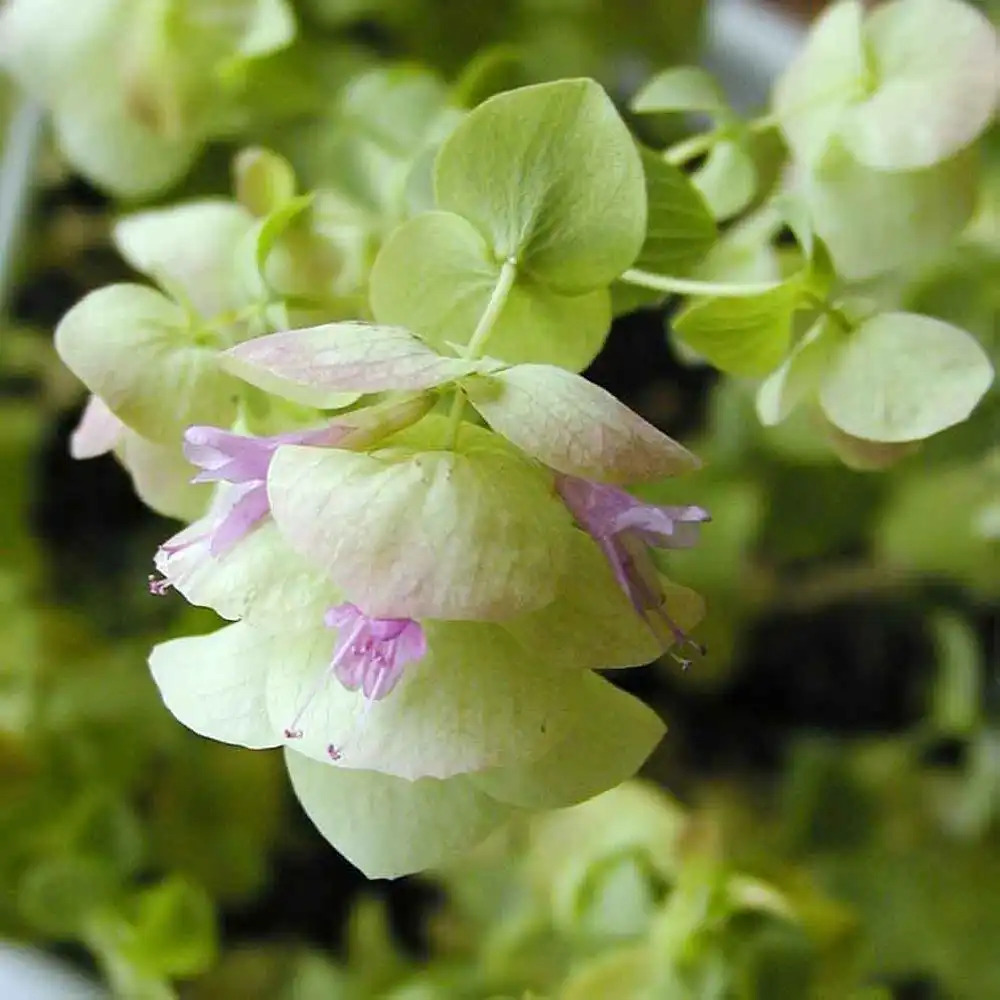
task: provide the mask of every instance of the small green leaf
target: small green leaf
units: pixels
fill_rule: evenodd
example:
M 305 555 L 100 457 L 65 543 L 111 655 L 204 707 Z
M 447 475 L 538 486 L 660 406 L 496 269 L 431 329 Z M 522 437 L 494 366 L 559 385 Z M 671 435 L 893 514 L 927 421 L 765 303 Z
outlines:
M 757 192 L 758 180 L 757 168 L 753 157 L 744 144 L 736 139 L 722 139 L 714 144 L 704 165 L 693 174 L 692 181 L 696 188 L 701 192 L 715 219 L 723 220 L 738 214 L 750 204 Z
M 525 52 L 515 45 L 501 43 L 479 51 L 465 66 L 451 88 L 452 102 L 460 107 L 471 109 L 496 94 L 513 89 L 526 82 Z
M 90 293 L 65 315 L 55 333 L 56 348 L 66 364 L 124 423 L 152 441 L 174 444 L 186 427 L 194 423 L 229 427 L 235 416 L 240 389 L 238 381 L 220 369 L 216 348 L 201 342 L 186 313 L 160 293 L 141 285 L 115 284 Z
M 266 281 L 265 275 L 268 260 L 277 242 L 285 233 L 313 204 L 314 198 L 313 193 L 307 193 L 284 202 L 273 211 L 258 225 L 254 242 L 254 262 L 261 279 Z
M 713 76 L 704 69 L 691 66 L 679 66 L 660 72 L 643 85 L 630 103 L 631 110 L 638 114 L 682 111 L 712 113 L 728 112 L 729 108 L 724 94 Z
M 715 243 L 718 233 L 713 217 L 698 189 L 683 171 L 663 159 L 662 155 L 640 146 L 646 186 L 648 208 L 646 237 L 635 264 L 637 268 L 655 273 L 684 276 L 700 263 Z
M 673 328 L 686 344 L 720 370 L 736 375 L 761 376 L 768 374 L 782 361 L 791 343 L 793 314 L 801 295 L 801 279 L 796 276 L 761 294 L 744 298 L 713 298 L 694 302 L 674 320 Z
M 955 327 L 932 318 L 906 313 L 883 313 L 859 325 L 824 377 L 820 392 L 820 403 L 827 417 L 838 427 L 855 437 L 878 442 L 905 442 L 923 439 L 966 419 L 993 381 L 993 369 L 988 357 L 974 337 Z
M 137 966 L 147 972 L 169 977 L 192 976 L 207 970 L 215 959 L 218 947 L 217 932 L 213 904 L 204 889 L 181 876 L 171 876 L 140 894 L 136 902 L 136 910 L 131 925 L 133 936 L 123 949 L 123 953 Z
M 762 424 L 772 426 L 781 422 L 801 403 L 818 390 L 824 373 L 830 365 L 834 354 L 844 339 L 843 331 L 828 317 L 820 317 L 799 341 L 785 360 L 759 387 L 756 399 L 757 412 Z
M 632 264 L 641 247 L 646 229 L 646 202 L 642 166 L 634 141 L 605 92 L 593 81 L 581 79 L 535 85 L 494 96 L 470 113 L 441 147 L 436 164 L 435 189 L 439 207 L 466 217 L 485 238 L 494 260 L 514 260 L 524 274 L 561 292 L 575 295 L 607 285 Z
M 290 163 L 283 157 L 269 150 L 258 147 L 252 147 L 240 151 L 235 158 L 233 168 L 237 200 L 252 214 L 259 217 L 265 217 L 278 210 L 295 196 L 296 182 L 294 171 Z
M 372 311 L 378 323 L 407 326 L 442 351 L 468 342 L 488 304 L 499 277 L 500 269 L 479 232 L 462 217 L 447 212 L 431 212 L 418 216 L 396 229 L 384 244 L 373 266 L 369 288 Z M 609 297 L 605 288 L 574 296 L 563 295 L 519 273 L 487 341 L 488 354 L 509 362 L 545 362 L 576 370 L 583 368 L 597 355 L 611 323 Z

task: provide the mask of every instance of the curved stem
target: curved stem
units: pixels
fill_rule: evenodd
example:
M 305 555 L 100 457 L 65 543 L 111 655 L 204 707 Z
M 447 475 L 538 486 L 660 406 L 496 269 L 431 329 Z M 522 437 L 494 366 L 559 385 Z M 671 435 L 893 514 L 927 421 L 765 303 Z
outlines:
M 641 287 L 678 295 L 697 295 L 738 298 L 762 294 L 779 287 L 780 282 L 734 284 L 702 281 L 660 275 L 637 269 L 630 269 L 623 273 L 619 280 Z
M 680 166 L 708 151 L 720 137 L 721 133 L 716 129 L 690 136 L 666 148 L 662 154 L 665 161 L 676 166 Z
M 516 261 L 512 258 L 507 258 L 502 266 L 490 298 L 463 353 L 465 358 L 476 358 L 480 357 L 513 286 L 517 274 Z M 447 447 L 452 450 L 456 447 L 465 405 L 465 395 L 460 386 L 456 386 L 446 432 Z
M 514 283 L 517 271 L 515 259 L 509 258 L 504 261 L 490 299 L 463 353 L 466 358 L 479 358 L 490 335 Z

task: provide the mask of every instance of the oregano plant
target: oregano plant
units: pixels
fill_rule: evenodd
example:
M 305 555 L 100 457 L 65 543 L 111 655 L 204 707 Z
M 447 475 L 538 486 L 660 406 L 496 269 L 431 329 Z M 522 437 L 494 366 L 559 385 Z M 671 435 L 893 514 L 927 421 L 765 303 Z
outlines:
M 590 933 L 619 935 L 607 910 L 627 898 L 629 948 L 564 972 L 568 1000 L 657 990 L 695 996 L 705 983 L 749 983 L 742 918 L 799 929 L 818 919 L 801 897 L 727 868 L 696 828 L 682 846 L 677 811 L 629 783 L 660 745 L 666 726 L 620 671 L 660 661 L 670 670 L 710 674 L 714 644 L 732 642 L 699 591 L 736 603 L 750 528 L 765 503 L 750 472 L 763 436 L 786 434 L 785 447 L 904 484 L 877 512 L 887 559 L 935 572 L 943 561 L 932 541 L 912 552 L 905 538 L 957 496 L 968 519 L 952 525 L 946 548 L 975 562 L 978 544 L 997 540 L 996 441 L 968 430 L 996 410 L 996 344 L 975 308 L 937 308 L 934 294 L 955 249 L 994 262 L 996 213 L 984 164 L 1000 91 L 1000 44 L 991 21 L 966 0 L 838 0 L 822 11 L 757 118 L 739 112 L 707 69 L 648 57 L 629 83 L 538 70 L 528 42 L 442 57 L 438 67 L 376 55 L 357 41 L 371 25 L 420 51 L 431 5 L 277 0 L 9 0 L 0 10 L 0 67 L 49 114 L 49 149 L 116 202 L 109 240 L 130 278 L 89 291 L 57 323 L 54 349 L 90 395 L 69 444 L 76 459 L 113 453 L 147 507 L 178 522 L 149 554 L 148 604 L 182 608 L 180 633 L 155 639 L 147 662 L 162 705 L 191 731 L 242 752 L 279 750 L 294 794 L 321 835 L 369 879 L 479 864 L 500 843 L 543 904 L 514 929 L 492 910 L 487 918 L 526 949 L 539 925 L 578 943 Z M 27 881 L 28 908 L 43 926 L 65 884 L 102 900 L 50 933 L 86 942 L 125 996 L 205 967 L 214 946 L 210 929 L 174 955 L 170 924 L 210 925 L 199 889 L 170 876 L 115 910 L 98 872 L 65 860 Z M 657 309 L 671 350 L 689 367 L 716 373 L 712 434 L 686 446 L 587 376 L 617 321 Z M 952 447 L 966 462 L 931 483 L 914 462 Z M 527 1 L 500 5 L 513 30 L 536 9 Z M 864 998 L 847 976 L 836 995 Z
M 709 513 L 698 506 L 647 505 L 625 489 L 699 468 L 696 457 L 579 374 L 598 353 L 627 291 L 685 300 L 670 334 L 723 373 L 760 379 L 757 413 L 769 425 L 801 406 L 815 411 L 848 461 L 862 461 L 865 447 L 907 447 L 966 419 L 993 382 L 992 360 L 974 337 L 954 325 L 897 308 L 873 284 L 955 238 L 973 208 L 974 142 L 988 124 L 996 101 L 997 37 L 985 18 L 957 0 L 897 0 L 864 17 L 860 3 L 844 0 L 826 12 L 777 86 L 764 118 L 741 120 L 704 70 L 676 67 L 652 77 L 631 102 L 636 115 L 703 114 L 710 129 L 659 152 L 639 143 L 603 88 L 591 79 L 560 80 L 498 92 L 467 112 L 408 78 L 362 77 L 348 94 L 348 105 L 377 107 L 385 130 L 365 140 L 392 149 L 393 168 L 368 174 L 367 183 L 390 185 L 369 203 L 336 180 L 301 194 L 292 164 L 274 151 L 247 148 L 234 162 L 234 200 L 199 200 L 124 216 L 113 233 L 121 254 L 154 284 L 116 285 L 91 293 L 63 318 L 55 338 L 61 356 L 94 395 L 73 444 L 81 457 L 114 448 L 150 505 L 193 522 L 159 548 L 153 593 L 174 589 L 233 622 L 217 632 L 158 645 L 150 662 L 166 706 L 198 733 L 252 748 L 284 746 L 294 789 L 323 834 L 370 876 L 399 875 L 445 861 L 521 809 L 560 806 L 584 799 L 632 775 L 663 731 L 645 707 L 592 671 L 645 662 L 668 651 L 687 665 L 702 604 L 694 593 L 662 577 L 649 551 L 690 546 Z M 774 273 L 762 281 L 728 280 L 723 247 L 737 239 L 752 256 L 774 255 Z M 243 59 L 283 41 L 279 4 L 267 20 L 226 38 Z M 777 129 L 789 158 L 771 177 L 757 164 L 754 137 Z M 184 90 L 159 95 L 157 123 L 181 127 Z M 162 59 L 182 11 L 175 6 L 153 25 Z M 7 34 L 30 39 L 34 22 L 14 3 Z M 612 751 L 595 729 L 618 732 Z M 121 177 L 123 192 L 141 191 L 142 183 Z M 63 136 L 67 155 L 90 159 Z

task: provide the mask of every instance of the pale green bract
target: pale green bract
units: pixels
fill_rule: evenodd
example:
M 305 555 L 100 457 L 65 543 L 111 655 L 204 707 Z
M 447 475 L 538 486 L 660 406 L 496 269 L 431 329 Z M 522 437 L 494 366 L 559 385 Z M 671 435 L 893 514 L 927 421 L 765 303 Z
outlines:
M 227 351 L 222 359 L 223 367 L 244 380 L 265 390 L 298 402 L 323 408 L 339 407 L 351 394 L 430 389 L 491 365 L 440 355 L 403 327 L 373 325 L 357 322 L 344 322 L 284 332 L 250 340 Z
M 800 404 L 815 393 L 838 347 L 844 339 L 843 332 L 830 317 L 820 317 L 801 338 L 781 365 L 759 387 L 756 399 L 757 412 L 762 424 L 772 426 L 781 422 Z
M 774 86 L 772 102 L 786 139 L 798 160 L 809 167 L 820 160 L 836 132 L 844 109 L 850 101 L 860 98 L 864 90 L 866 64 L 862 33 L 863 8 L 859 0 L 842 0 L 826 9 L 813 26 L 806 44 Z
M 905 442 L 923 439 L 966 419 L 992 383 L 994 375 L 990 360 L 975 338 L 954 326 L 931 318 L 907 313 L 882 313 L 861 324 L 834 357 L 823 378 L 819 399 L 826 416 L 844 431 L 858 438 L 883 442 Z
M 593 81 L 583 79 L 541 84 L 494 96 L 470 113 L 441 146 L 435 168 L 435 189 L 438 206 L 468 219 L 484 237 L 495 261 L 513 260 L 522 274 L 566 294 L 580 294 L 608 284 L 633 263 L 643 243 L 646 224 L 645 187 L 641 162 L 633 140 L 606 93 Z
M 235 417 L 240 383 L 220 369 L 216 348 L 200 339 L 201 332 L 186 312 L 152 288 L 121 283 L 92 292 L 69 311 L 57 327 L 55 338 L 57 350 L 67 365 L 128 426 L 156 443 L 176 444 L 185 428 L 192 424 L 212 424 L 229 427 Z
M 476 846 L 517 812 L 516 808 L 486 795 L 464 775 L 445 780 L 429 778 L 411 781 L 382 774 L 336 768 L 288 750 L 286 760 L 293 790 L 303 809 L 325 838 L 369 878 L 393 878 L 439 866 Z
M 116 223 L 112 234 L 116 249 L 131 266 L 154 281 L 205 319 L 211 319 L 246 305 L 248 300 L 245 290 L 240 287 L 233 263 L 237 249 L 253 227 L 253 218 L 244 207 L 223 199 L 205 199 L 161 209 L 153 209 L 125 216 Z
M 817 170 L 801 174 L 796 185 L 809 211 L 816 230 L 829 249 L 838 272 L 848 280 L 861 280 L 925 263 L 946 249 L 972 217 L 976 199 L 977 157 L 971 149 L 925 170 L 888 173 L 867 168 L 851 156 L 839 142 L 834 144 Z
M 499 279 L 500 266 L 493 258 L 484 237 L 469 221 L 450 212 L 425 212 L 396 229 L 385 242 L 372 268 L 369 290 L 372 310 L 378 322 L 409 327 L 441 350 L 468 343 Z M 578 371 L 591 362 L 604 342 L 611 319 L 609 293 L 603 288 L 568 296 L 518 273 L 487 340 L 490 355 L 512 362 L 547 362 Z
M 161 443 L 148 440 L 129 428 L 113 414 L 98 396 L 90 396 L 80 420 L 70 437 L 69 448 L 71 456 L 76 459 L 91 459 L 112 451 L 128 472 L 137 495 L 145 504 L 158 513 L 183 520 L 193 520 L 201 516 L 209 499 L 207 486 L 191 483 L 190 466 L 184 457 L 179 442 Z
M 549 672 L 522 647 L 490 625 L 444 623 L 428 627 L 429 654 L 409 671 L 392 697 L 369 705 L 359 722 L 360 699 L 331 680 L 302 716 L 304 739 L 289 746 L 287 759 L 294 786 L 308 814 L 332 843 L 371 877 L 393 877 L 426 867 L 474 844 L 510 816 L 514 807 L 543 808 L 574 803 L 630 776 L 662 735 L 662 723 L 642 704 L 586 671 Z M 323 626 L 299 633 L 260 631 L 237 622 L 211 635 L 173 640 L 154 649 L 150 664 L 166 703 L 186 725 L 212 738 L 256 749 L 284 743 L 283 727 L 326 666 L 333 641 Z M 335 767 L 325 752 L 330 740 L 345 738 L 342 758 Z M 426 824 L 446 824 L 439 836 Z M 436 810 L 451 803 L 443 817 Z
M 535 655 L 543 657 L 548 666 L 565 669 L 632 667 L 652 662 L 664 653 L 665 647 L 634 609 L 612 572 L 607 560 L 587 534 L 575 532 L 570 543 L 566 570 L 557 598 L 542 608 L 498 623 Z M 672 618 L 681 629 L 689 632 L 704 618 L 705 604 L 699 595 L 660 576 L 660 582 Z
M 273 515 L 290 545 L 330 575 L 348 599 L 374 616 L 497 619 L 542 606 L 554 598 L 564 569 L 571 524 L 567 510 L 553 496 L 550 478 L 511 450 L 498 448 L 487 432 L 466 427 L 457 452 L 390 445 L 368 455 L 305 447 L 281 447 L 271 464 L 267 487 Z M 445 429 L 428 418 L 429 427 Z

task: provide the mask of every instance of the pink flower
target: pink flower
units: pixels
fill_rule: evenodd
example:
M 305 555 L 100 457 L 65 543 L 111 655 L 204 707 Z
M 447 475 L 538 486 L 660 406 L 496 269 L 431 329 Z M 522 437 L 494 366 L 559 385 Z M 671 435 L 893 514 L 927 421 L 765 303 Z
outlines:
M 335 445 L 352 430 L 349 426 L 330 426 L 302 432 L 291 432 L 264 437 L 245 436 L 210 426 L 191 426 L 185 433 L 184 455 L 200 469 L 193 482 L 226 482 L 242 488 L 235 492 L 235 500 L 211 531 L 209 542 L 209 554 L 218 556 L 228 551 L 270 512 L 266 484 L 268 468 L 277 448 L 286 444 L 317 445 Z
M 596 541 L 607 559 L 619 584 L 638 614 L 648 621 L 651 615 L 665 624 L 673 637 L 680 645 L 695 645 L 667 612 L 658 573 L 648 548 L 688 548 L 698 543 L 700 523 L 710 520 L 710 514 L 699 506 L 671 506 L 646 504 L 618 487 L 558 473 L 555 478 L 556 488 L 578 525 Z
M 346 689 L 352 691 L 361 690 L 368 704 L 386 697 L 401 679 L 406 664 L 421 659 L 427 652 L 426 637 L 423 628 L 417 621 L 407 618 L 374 618 L 367 615 L 352 603 L 347 602 L 328 609 L 324 618 L 326 626 L 339 630 L 330 664 L 297 712 L 296 717 L 284 732 L 287 739 L 300 739 L 303 733 L 298 724 L 309 705 L 326 684 L 332 673 Z M 327 751 L 335 761 L 341 758 L 341 750 L 331 744 Z

